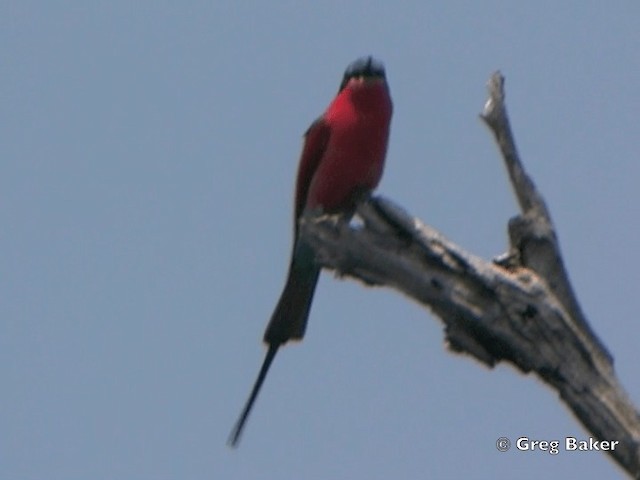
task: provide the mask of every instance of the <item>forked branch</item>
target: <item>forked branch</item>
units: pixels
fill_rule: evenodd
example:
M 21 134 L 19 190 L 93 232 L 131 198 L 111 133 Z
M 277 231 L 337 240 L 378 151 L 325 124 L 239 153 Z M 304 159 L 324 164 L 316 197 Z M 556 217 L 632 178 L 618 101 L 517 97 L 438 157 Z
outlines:
M 632 478 L 640 478 L 640 416 L 616 377 L 611 356 L 591 329 L 574 294 L 565 269 L 552 220 L 543 199 L 525 170 L 517 152 L 504 103 L 504 78 L 496 72 L 489 81 L 489 96 L 481 117 L 493 133 L 500 149 L 522 213 L 509 221 L 510 251 L 494 261 L 487 261 L 465 251 L 390 201 L 379 197 L 369 199 L 358 206 L 357 213 L 363 223 L 358 227 L 343 223 L 336 223 L 329 218 L 306 215 L 300 223 L 301 233 L 316 251 L 318 262 L 324 267 L 371 285 L 388 286 L 400 291 L 427 307 L 444 323 L 446 340 L 452 351 L 469 354 L 490 367 L 501 361 L 510 362 L 524 373 L 533 372 L 554 389 L 588 431 L 599 440 L 620 441 L 615 449 L 608 452 Z

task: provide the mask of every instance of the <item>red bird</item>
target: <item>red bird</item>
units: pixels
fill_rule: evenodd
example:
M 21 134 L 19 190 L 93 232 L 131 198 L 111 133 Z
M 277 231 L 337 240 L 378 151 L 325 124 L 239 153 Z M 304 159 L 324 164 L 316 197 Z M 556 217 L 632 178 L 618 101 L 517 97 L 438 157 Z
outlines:
M 337 95 L 323 115 L 312 124 L 307 131 L 299 165 L 295 194 L 294 229 L 294 243 L 287 281 L 264 335 L 264 341 L 268 346 L 268 351 L 250 396 L 229 438 L 229 445 L 236 446 L 240 438 L 243 428 L 269 368 L 280 346 L 291 340 L 299 340 L 303 338 L 312 301 L 320 270 L 314 259 L 314 251 L 298 236 L 298 222 L 305 209 L 320 209 L 326 213 L 352 212 L 358 198 L 374 189 L 381 179 L 387 148 L 392 110 L 392 103 L 383 65 L 370 56 L 356 60 L 350 64 L 345 72 Z

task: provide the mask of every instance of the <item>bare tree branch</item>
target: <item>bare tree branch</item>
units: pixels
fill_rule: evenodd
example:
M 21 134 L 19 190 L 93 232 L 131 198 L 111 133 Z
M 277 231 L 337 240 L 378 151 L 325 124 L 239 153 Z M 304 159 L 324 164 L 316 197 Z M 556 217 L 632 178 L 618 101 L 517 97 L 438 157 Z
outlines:
M 518 255 L 520 265 L 528 268 L 539 274 L 547 283 L 556 296 L 579 326 L 599 347 L 599 354 L 606 356 L 608 362 L 612 363 L 613 359 L 592 331 L 580 307 L 572 288 L 565 269 L 551 216 L 542 197 L 538 192 L 534 183 L 527 174 L 519 157 L 512 133 L 504 100 L 504 77 L 498 72 L 494 72 L 488 83 L 489 97 L 486 103 L 481 117 L 493 133 L 503 156 L 508 173 L 522 212 L 522 214 L 511 219 L 509 223 L 509 230 L 512 253 Z
M 377 197 L 360 203 L 356 212 L 364 224 L 357 227 L 328 217 L 305 215 L 300 224 L 300 233 L 316 250 L 317 260 L 322 266 L 358 279 L 367 284 L 392 287 L 428 307 L 445 324 L 445 336 L 451 351 L 469 354 L 488 366 L 506 360 L 523 372 L 533 372 L 558 393 L 561 399 L 574 413 L 578 419 L 598 440 L 620 441 L 609 453 L 633 478 L 640 478 L 640 416 L 616 377 L 610 355 L 593 332 L 580 308 L 566 273 L 552 221 L 543 199 L 526 173 L 518 155 L 504 104 L 504 78 L 497 72 L 489 82 L 489 96 L 481 117 L 493 132 L 502 153 L 522 214 L 509 221 L 510 252 L 491 263 L 465 251 L 388 200 Z

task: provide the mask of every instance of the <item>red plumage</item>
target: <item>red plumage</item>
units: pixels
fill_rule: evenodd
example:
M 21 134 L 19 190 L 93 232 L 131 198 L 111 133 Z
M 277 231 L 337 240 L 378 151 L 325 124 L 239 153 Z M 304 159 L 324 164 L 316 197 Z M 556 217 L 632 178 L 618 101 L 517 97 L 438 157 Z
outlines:
M 298 221 L 306 208 L 317 209 L 330 213 L 352 210 L 359 196 L 374 189 L 380 181 L 384 168 L 392 110 L 392 104 L 383 66 L 371 57 L 365 57 L 352 63 L 345 72 L 338 94 L 321 117 L 307 130 L 299 164 L 295 194 L 294 223 L 294 244 L 286 284 L 265 332 L 264 339 L 269 348 L 261 369 L 250 396 L 240 417 L 231 433 L 229 443 L 234 447 L 239 440 L 242 430 L 273 359 L 279 347 L 291 339 L 300 339 L 304 336 L 307 320 L 320 270 L 315 263 L 312 249 L 298 238 Z
M 314 123 L 310 129 L 301 160 L 296 199 L 296 208 L 299 215 L 302 204 L 311 208 L 322 207 L 323 211 L 333 212 L 350 208 L 357 194 L 374 189 L 380 181 L 384 167 L 392 108 L 392 104 L 386 83 L 382 80 L 376 79 L 369 82 L 354 80 L 342 90 L 328 108 L 322 118 Z M 318 161 L 320 145 L 325 146 Z M 309 177 L 308 171 L 314 172 Z M 306 190 L 306 196 L 301 195 Z M 303 155 L 308 151 L 308 156 Z

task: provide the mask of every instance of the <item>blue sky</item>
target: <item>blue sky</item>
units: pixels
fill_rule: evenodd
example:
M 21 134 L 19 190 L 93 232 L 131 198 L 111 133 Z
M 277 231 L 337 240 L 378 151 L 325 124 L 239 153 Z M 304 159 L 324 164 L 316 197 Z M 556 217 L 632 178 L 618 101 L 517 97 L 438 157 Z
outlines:
M 364 54 L 374 54 L 385 62 L 395 107 L 386 171 L 379 190 L 468 250 L 489 259 L 506 250 L 506 221 L 518 211 L 493 140 L 478 117 L 486 97 L 485 82 L 497 68 L 506 76 L 508 107 L 522 157 L 551 208 L 574 286 L 593 327 L 616 358 L 616 370 L 631 397 L 640 404 L 637 343 L 640 328 L 633 299 L 638 293 L 640 228 L 637 218 L 640 139 L 639 3 L 630 1 L 503 2 L 230 2 L 3 2 L 0 8 L 0 125 L 3 133 L 0 149 L 0 341 L 0 477 L 8 479 L 212 479 L 541 478 L 613 478 L 621 473 L 603 453 L 498 453 L 494 442 L 501 436 L 549 440 L 589 436 L 547 387 L 503 364 L 491 370 L 445 349 L 440 321 L 399 294 L 321 275 L 305 340 L 282 351 L 274 365 L 237 451 L 224 444 L 263 359 L 261 336 L 284 281 L 290 249 L 293 183 L 303 131 L 333 98 L 347 63 Z

